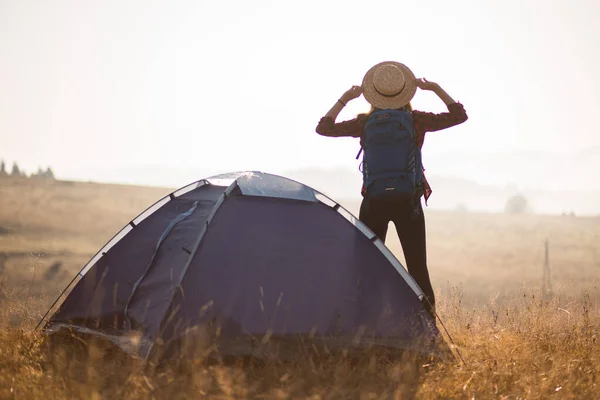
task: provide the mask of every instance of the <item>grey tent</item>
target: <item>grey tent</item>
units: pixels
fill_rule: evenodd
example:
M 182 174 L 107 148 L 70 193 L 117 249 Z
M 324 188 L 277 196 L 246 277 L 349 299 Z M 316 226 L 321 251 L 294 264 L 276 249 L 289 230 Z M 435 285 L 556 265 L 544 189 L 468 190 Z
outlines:
M 174 346 L 192 332 L 200 330 L 213 343 L 218 343 L 221 354 L 258 355 L 267 344 L 307 338 L 330 347 L 380 346 L 437 355 L 444 342 L 432 319 L 420 302 L 424 294 L 405 269 L 380 240 L 348 211 L 322 193 L 290 179 L 259 172 L 238 172 L 204 179 L 179 189 L 160 200 L 129 223 L 85 265 L 71 284 L 72 289 L 60 306 L 45 323 L 44 328 L 49 334 L 68 330 L 109 339 L 126 351 L 145 359 L 160 351 L 161 357 L 180 356 L 181 347 Z

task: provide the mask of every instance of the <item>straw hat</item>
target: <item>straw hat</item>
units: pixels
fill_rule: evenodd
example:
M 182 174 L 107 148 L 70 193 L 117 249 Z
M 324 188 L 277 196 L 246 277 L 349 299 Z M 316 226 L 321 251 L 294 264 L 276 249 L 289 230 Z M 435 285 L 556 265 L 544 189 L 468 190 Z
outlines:
M 368 70 L 363 79 L 362 87 L 363 89 L 363 95 L 368 102 L 375 107 L 382 109 L 395 109 L 400 108 L 409 103 L 415 94 L 417 89 L 415 76 L 409 68 L 398 62 L 390 61 L 386 61 L 377 64 Z

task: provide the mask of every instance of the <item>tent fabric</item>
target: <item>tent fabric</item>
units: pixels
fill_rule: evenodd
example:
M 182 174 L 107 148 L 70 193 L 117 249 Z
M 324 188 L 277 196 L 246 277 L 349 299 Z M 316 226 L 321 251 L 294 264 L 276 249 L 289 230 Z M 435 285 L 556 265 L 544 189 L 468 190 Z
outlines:
M 138 220 L 126 234 L 81 271 L 86 272 L 46 324 L 47 332 L 56 332 L 64 328 L 109 338 L 125 350 L 144 358 L 150 357 L 157 343 L 174 343 L 184 339 L 190 329 L 218 326 L 221 353 L 255 354 L 257 349 L 252 337 L 308 337 L 331 344 L 357 345 L 361 342 L 428 353 L 435 352 L 440 335 L 421 302 L 422 292 L 403 267 L 368 229 L 334 202 L 322 201 L 326 196 L 303 184 L 278 176 L 257 172 L 241 172 L 208 178 L 174 192 L 142 220 Z M 165 357 L 174 356 L 167 351 Z
M 178 198 L 173 199 L 141 222 L 101 257 L 96 263 L 82 278 L 73 289 L 53 318 L 57 321 L 70 321 L 70 323 L 93 327 L 111 334 L 120 332 L 125 324 L 124 308 L 127 304 L 137 279 L 145 272 L 156 251 L 156 245 L 168 224 L 185 210 L 189 210 L 195 201 L 199 202 L 193 217 L 201 224 L 212 210 L 218 198 L 222 195 L 224 188 L 205 185 Z M 179 254 L 171 252 L 173 257 Z M 167 251 L 166 247 L 159 251 Z M 180 241 L 186 240 L 181 237 Z

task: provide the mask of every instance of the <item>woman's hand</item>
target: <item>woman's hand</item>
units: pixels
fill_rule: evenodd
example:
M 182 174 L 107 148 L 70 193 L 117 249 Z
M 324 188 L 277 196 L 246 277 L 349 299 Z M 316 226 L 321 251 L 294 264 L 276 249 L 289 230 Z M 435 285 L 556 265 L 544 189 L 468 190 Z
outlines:
M 420 78 L 422 79 L 417 79 L 416 82 L 417 87 L 418 87 L 423 90 L 435 91 L 440 89 L 440 88 L 439 84 L 432 82 L 431 82 L 424 78 Z
M 450 105 L 456 101 L 443 89 L 436 83 L 428 81 L 424 78 L 416 79 L 416 84 L 420 89 L 424 90 L 433 91 L 446 105 Z
M 360 96 L 363 91 L 361 86 L 354 85 L 341 96 L 335 103 L 325 116 L 331 118 L 335 121 L 339 113 L 348 102 Z
M 358 97 L 362 94 L 363 91 L 361 86 L 354 85 L 341 96 L 341 100 L 345 103 Z

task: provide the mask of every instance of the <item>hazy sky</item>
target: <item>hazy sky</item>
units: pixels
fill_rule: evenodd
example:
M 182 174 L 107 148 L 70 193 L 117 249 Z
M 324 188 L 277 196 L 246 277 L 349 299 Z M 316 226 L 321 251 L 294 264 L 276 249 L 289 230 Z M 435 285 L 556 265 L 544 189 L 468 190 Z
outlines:
M 360 84 L 368 67 L 387 59 L 405 62 L 417 75 L 437 82 L 466 107 L 470 119 L 463 125 L 427 136 L 425 158 L 452 151 L 489 152 L 531 150 L 570 153 L 600 144 L 600 134 L 596 118 L 600 105 L 599 1 L 592 0 L 527 0 L 331 1 L 165 1 L 0 0 L 0 158 L 17 161 L 30 171 L 50 164 L 62 178 L 169 184 L 176 187 L 208 174 L 238 170 L 262 170 L 275 173 L 297 168 L 357 168 L 358 140 L 324 138 L 314 133 L 317 122 L 343 92 L 354 84 Z M 432 94 L 418 91 L 413 101 L 414 108 L 444 112 L 446 106 Z M 339 119 L 348 119 L 369 107 L 362 97 L 344 109 Z M 155 179 L 140 172 L 145 168 L 156 173 Z

